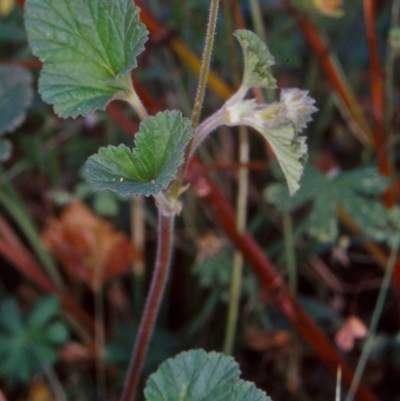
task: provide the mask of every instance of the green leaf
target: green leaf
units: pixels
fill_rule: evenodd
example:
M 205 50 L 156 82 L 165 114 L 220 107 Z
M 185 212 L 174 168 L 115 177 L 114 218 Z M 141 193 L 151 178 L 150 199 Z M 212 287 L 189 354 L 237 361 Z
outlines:
M 294 125 L 283 125 L 285 126 L 269 129 L 259 130 L 260 134 L 267 140 L 273 151 L 285 176 L 290 194 L 294 194 L 300 187 L 300 179 L 303 173 L 305 163 L 307 160 L 307 152 L 306 137 L 297 135 Z
M 62 322 L 55 320 L 60 311 L 60 306 L 55 297 L 46 297 L 38 301 L 28 319 L 23 316 L 19 310 L 15 299 L 6 299 L 0 305 L 0 377 L 4 378 L 10 385 L 14 385 L 18 382 L 27 382 L 33 375 L 37 373 L 41 366 L 54 363 L 57 359 L 57 346 L 65 343 L 68 337 L 68 332 L 66 327 Z
M 33 52 L 44 64 L 39 81 L 39 91 L 46 102 L 54 105 L 55 112 L 62 118 L 85 116 L 97 109 L 104 110 L 107 104 L 114 98 L 128 99 L 133 90 L 129 72 L 137 66 L 136 57 L 143 51 L 148 33 L 144 26 L 139 20 L 138 10 L 134 5 L 132 0 L 27 0 L 25 7 L 25 21 L 29 42 Z
M 268 187 L 265 192 L 265 197 L 267 201 L 275 205 L 279 211 L 283 213 L 292 211 L 309 201 L 314 202 L 307 219 L 307 230 L 310 235 L 321 243 L 334 242 L 338 236 L 338 225 L 337 208 L 339 204 L 352 218 L 365 235 L 378 239 L 384 239 L 388 220 L 388 215 L 386 209 L 377 197 L 382 194 L 388 184 L 388 180 L 381 176 L 375 169 L 369 167 L 342 173 L 332 178 L 324 174 L 312 166 L 308 166 L 305 170 L 302 185 L 297 193 L 292 197 L 288 196 L 287 188 L 282 184 L 274 184 Z
M 6 132 L 10 132 L 22 124 L 26 116 L 26 112 L 31 103 L 33 98 L 32 81 L 32 77 L 29 71 L 19 66 L 0 66 L 0 135 Z
M 112 146 L 100 148 L 98 154 L 91 156 L 86 163 L 85 167 L 88 180 L 95 190 L 108 189 L 117 192 L 122 195 L 135 194 L 143 194 L 147 196 L 157 193 L 166 187 L 171 180 L 175 178 L 176 169 L 184 162 L 184 148 L 191 138 L 193 134 L 189 119 L 184 118 L 179 111 L 166 111 L 158 113 L 155 117 L 148 117 L 140 126 L 139 132 L 135 137 L 135 146 L 132 151 L 126 145 Z
M 238 40 L 242 48 L 244 57 L 244 64 L 245 62 L 242 86 L 249 88 L 256 86 L 267 88 L 276 88 L 276 81 L 268 70 L 269 67 L 275 64 L 274 58 L 268 49 L 266 45 L 257 35 L 250 31 L 242 29 L 243 30 L 236 30 L 234 35 Z
M 254 384 L 238 379 L 240 372 L 237 364 L 232 357 L 226 356 L 215 352 L 207 353 L 202 350 L 194 350 L 182 353 L 173 359 L 170 359 L 161 364 L 157 372 L 151 375 L 147 381 L 144 393 L 147 401 L 204 401 L 208 400 L 219 401 L 270 401 L 270 398 L 263 392 L 255 387 Z
M 33 311 L 32 312 L 29 317 L 29 326 L 39 328 L 49 323 L 53 319 L 59 315 L 60 311 L 60 301 L 57 297 L 53 296 L 47 296 L 49 297 L 44 297 L 38 300 Z

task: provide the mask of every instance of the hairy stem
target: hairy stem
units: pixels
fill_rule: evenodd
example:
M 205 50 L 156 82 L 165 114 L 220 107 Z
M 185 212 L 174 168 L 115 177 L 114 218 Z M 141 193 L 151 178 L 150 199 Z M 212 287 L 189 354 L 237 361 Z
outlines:
M 133 401 L 135 398 L 144 361 L 151 338 L 158 312 L 160 304 L 165 288 L 168 276 L 173 244 L 173 240 L 174 214 L 170 215 L 164 215 L 159 208 L 158 223 L 158 246 L 155 267 L 150 289 L 135 343 L 123 392 L 120 401 Z
M 191 119 L 191 124 L 193 129 L 196 129 L 197 125 L 198 125 L 205 92 L 208 80 L 209 68 L 213 46 L 219 5 L 219 0 L 211 0 L 211 4 L 207 28 L 205 44 L 202 57 L 202 61 L 199 76 L 199 81 Z M 186 149 L 185 160 L 184 164 L 179 169 L 177 173 L 177 179 L 170 186 L 169 191 L 168 189 L 169 198 L 177 199 L 179 196 L 179 192 L 183 179 L 186 168 L 192 152 L 191 153 L 193 138 L 189 143 Z
M 198 124 L 202 105 L 207 84 L 209 68 L 211 57 L 215 33 L 217 17 L 218 16 L 219 0 L 212 0 L 211 5 L 208 24 L 207 29 L 205 45 L 202 58 L 202 63 L 199 78 L 199 82 L 193 109 L 191 121 L 192 121 L 192 127 L 195 128 Z

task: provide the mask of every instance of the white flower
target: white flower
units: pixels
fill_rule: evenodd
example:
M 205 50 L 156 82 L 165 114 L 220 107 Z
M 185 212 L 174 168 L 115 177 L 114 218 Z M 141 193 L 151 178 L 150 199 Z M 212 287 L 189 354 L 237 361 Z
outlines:
M 308 92 L 294 88 L 281 91 L 280 101 L 269 104 L 256 104 L 255 99 L 238 101 L 235 103 L 226 105 L 224 113 L 224 123 L 231 126 L 242 125 L 246 125 L 251 127 L 258 131 L 268 142 L 276 156 L 279 163 L 285 175 L 288 185 L 290 194 L 296 192 L 299 187 L 299 181 L 303 172 L 305 162 L 307 158 L 307 152 L 306 137 L 299 135 L 311 119 L 311 114 L 318 110 L 312 105 L 316 102 L 308 96 Z
M 291 120 L 295 127 L 297 132 L 301 132 L 306 127 L 308 122 L 312 121 L 311 114 L 319 110 L 314 106 L 315 100 L 308 96 L 308 91 L 303 91 L 294 87 L 289 89 L 284 89 L 281 91 L 280 100 L 285 106 L 286 117 Z

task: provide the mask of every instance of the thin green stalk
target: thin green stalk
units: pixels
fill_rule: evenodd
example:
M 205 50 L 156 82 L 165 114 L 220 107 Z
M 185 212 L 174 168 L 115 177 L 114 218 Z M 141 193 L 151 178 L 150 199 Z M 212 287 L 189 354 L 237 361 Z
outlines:
M 284 239 L 285 249 L 285 255 L 287 267 L 290 291 L 293 296 L 296 296 L 297 290 L 297 271 L 295 250 L 294 241 L 293 225 L 291 215 L 288 213 L 283 214 Z
M 379 320 L 381 316 L 385 301 L 389 288 L 400 245 L 400 220 L 397 225 L 396 232 L 393 241 L 393 245 L 383 279 L 374 311 L 372 316 L 367 338 L 364 344 L 360 358 L 358 362 L 353 381 L 346 397 L 344 401 L 352 401 L 359 385 L 367 361 L 369 356 Z
M 155 324 L 163 294 L 165 289 L 168 276 L 173 245 L 173 233 L 175 214 L 165 215 L 159 208 L 158 217 L 158 246 L 155 267 L 151 284 L 145 307 L 143 313 L 131 359 L 129 368 L 122 395 L 119 401 L 133 401 L 135 398 L 145 358 Z
M 254 25 L 255 31 L 257 34 L 262 40 L 265 43 L 267 40 L 265 32 L 264 25 L 262 18 L 262 13 L 261 8 L 259 2 L 259 0 L 250 0 L 249 2 L 251 11 L 252 19 Z
M 199 77 L 199 82 L 198 86 L 191 119 L 193 129 L 197 127 L 199 120 L 208 78 L 209 68 L 213 46 L 216 27 L 217 15 L 218 17 L 219 0 L 212 0 L 207 28 L 205 46 L 203 51 L 201 67 Z
M 224 351 L 225 354 L 232 354 L 239 312 L 240 297 L 242 284 L 243 264 L 243 256 L 241 252 L 236 250 L 233 259 L 229 306 L 228 315 L 228 319 L 225 336 Z M 248 168 L 240 168 L 238 174 L 238 190 L 236 208 L 236 227 L 239 233 L 244 233 L 246 229 L 247 213 L 248 179 Z M 249 147 L 248 134 L 246 128 L 242 126 L 239 129 L 239 162 L 245 165 L 249 160 Z
M 192 129 L 196 129 L 198 125 L 205 92 L 208 80 L 209 68 L 213 46 L 219 5 L 219 0 L 211 0 L 211 4 L 210 9 L 206 35 L 205 44 L 202 57 L 202 62 L 199 77 L 199 81 L 194 104 L 191 120 Z M 183 179 L 187 164 L 190 158 L 193 140 L 189 142 L 189 143 L 186 149 L 185 162 L 179 169 L 177 173 L 177 179 L 170 186 L 168 190 L 168 196 L 171 200 L 173 199 L 178 200 L 180 189 Z

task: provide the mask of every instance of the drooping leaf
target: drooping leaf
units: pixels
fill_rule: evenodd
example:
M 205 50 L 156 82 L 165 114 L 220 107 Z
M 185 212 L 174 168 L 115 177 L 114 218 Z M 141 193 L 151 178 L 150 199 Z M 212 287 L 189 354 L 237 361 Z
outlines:
M 27 69 L 17 66 L 0 66 L 0 135 L 6 132 L 9 132 L 21 125 L 25 118 L 27 109 L 31 104 L 33 98 L 32 81 L 31 73 Z
M 157 193 L 166 187 L 175 176 L 178 166 L 182 164 L 184 159 L 184 148 L 192 136 L 193 132 L 189 120 L 181 116 L 179 111 L 166 111 L 158 113 L 155 117 L 148 117 L 140 126 L 140 131 L 135 137 L 135 146 L 132 150 L 123 144 L 117 147 L 111 146 L 99 149 L 99 153 L 90 157 L 85 166 L 88 180 L 95 190 L 108 189 L 117 192 L 122 195 L 135 194 L 143 194 L 147 196 Z
M 241 29 L 235 31 L 234 35 L 238 40 L 242 48 L 244 57 L 244 69 L 242 85 L 248 88 L 254 87 L 255 86 L 267 88 L 276 88 L 276 81 L 268 70 L 269 67 L 275 64 L 274 58 L 263 41 L 255 34 L 248 30 Z
M 281 168 L 285 176 L 288 187 L 291 195 L 295 193 L 299 189 L 300 185 L 299 183 L 303 173 L 304 165 L 307 160 L 307 152 L 306 137 L 297 134 L 293 125 L 285 125 L 279 128 L 261 130 L 259 131 L 268 142 L 275 154 Z
M 168 360 L 161 364 L 156 373 L 152 374 L 147 381 L 144 393 L 147 401 L 204 401 L 208 400 L 221 401 L 270 401 L 269 397 L 262 391 L 256 388 L 254 384 L 239 379 L 239 367 L 232 357 L 214 352 L 207 353 L 202 350 L 192 350 L 180 354 L 173 359 Z
M 132 0 L 27 0 L 25 7 L 25 21 L 29 42 L 33 52 L 44 64 L 39 81 L 39 91 L 46 102 L 54 105 L 55 112 L 62 118 L 85 116 L 97 109 L 104 110 L 107 104 L 114 98 L 126 99 L 133 94 L 129 71 L 137 66 L 136 58 L 144 48 L 148 33 L 143 24 L 139 21 L 138 10 L 134 5 Z
M 324 243 L 336 241 L 338 234 L 338 226 L 337 207 L 341 206 L 352 218 L 365 235 L 371 236 L 377 239 L 384 239 L 388 217 L 386 209 L 376 197 L 381 195 L 388 185 L 388 180 L 379 175 L 376 169 L 369 167 L 339 174 L 333 178 L 325 175 L 314 167 L 308 166 L 305 170 L 302 186 L 294 196 L 289 197 L 285 185 L 278 183 L 270 185 L 265 192 L 266 200 L 275 205 L 280 212 L 290 212 L 309 201 L 313 202 L 311 211 L 308 216 L 306 225 L 308 233 L 320 242 Z

